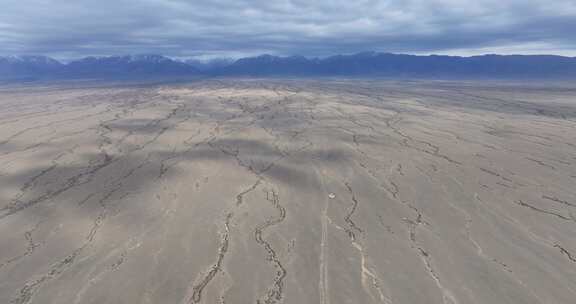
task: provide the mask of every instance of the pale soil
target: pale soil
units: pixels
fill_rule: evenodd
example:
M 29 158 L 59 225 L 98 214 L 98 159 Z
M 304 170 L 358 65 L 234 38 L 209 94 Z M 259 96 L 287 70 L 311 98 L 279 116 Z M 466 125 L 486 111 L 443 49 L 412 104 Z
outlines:
M 518 84 L 368 81 L 211 80 L 186 84 L 132 87 L 106 86 L 90 88 L 54 86 L 0 87 L 0 303 L 447 303 L 576 303 L 576 88 L 565 85 L 543 85 L 536 88 Z

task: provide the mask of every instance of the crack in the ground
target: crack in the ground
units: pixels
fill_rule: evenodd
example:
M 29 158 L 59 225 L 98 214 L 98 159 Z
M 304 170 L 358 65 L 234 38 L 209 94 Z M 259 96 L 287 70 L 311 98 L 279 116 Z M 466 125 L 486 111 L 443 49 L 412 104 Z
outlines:
M 229 246 L 229 237 L 230 231 L 229 224 L 232 217 L 234 213 L 227 213 L 224 225 L 225 229 L 222 233 L 220 246 L 216 263 L 212 265 L 210 270 L 206 274 L 200 281 L 199 283 L 193 286 L 193 296 L 189 299 L 189 303 L 199 303 L 202 298 L 202 292 L 219 271 L 221 271 L 223 262 Z
M 565 200 L 560 199 L 554 196 L 542 195 L 542 198 L 548 200 L 558 203 L 568 206 L 572 207 L 576 207 L 576 204 L 574 203 L 569 202 Z
M 562 254 L 566 255 L 570 261 L 576 263 L 576 256 L 571 253 L 566 249 L 560 245 L 559 244 L 555 244 L 554 247 L 559 249 L 560 250 Z
M 554 216 L 564 220 L 569 221 L 576 222 L 576 219 L 572 216 L 569 217 L 561 214 L 547 210 L 539 208 L 527 203 L 522 200 L 516 200 L 515 203 L 521 206 L 523 206 L 537 212 Z
M 279 197 L 275 190 L 270 191 L 266 191 L 266 198 L 277 210 L 279 214 L 276 218 L 269 219 L 267 220 L 256 228 L 254 233 L 256 242 L 262 246 L 266 251 L 268 256 L 267 260 L 271 262 L 276 269 L 276 274 L 271 287 L 269 288 L 266 296 L 262 299 L 258 299 L 257 303 L 271 304 L 280 302 L 283 297 L 284 279 L 288 273 L 282 264 L 276 252 L 270 243 L 270 242 L 263 238 L 263 232 L 269 228 L 282 222 L 286 216 L 286 210 L 280 203 Z
M 52 199 L 65 192 L 71 189 L 88 183 L 94 179 L 96 174 L 101 170 L 120 160 L 127 155 L 142 150 L 147 146 L 154 142 L 170 128 L 168 127 L 164 127 L 159 131 L 153 137 L 142 144 L 128 151 L 123 155 L 116 157 L 109 154 L 101 143 L 100 148 L 100 155 L 102 159 L 97 163 L 86 167 L 86 170 L 68 178 L 60 187 L 55 190 L 46 192 L 32 199 L 25 201 L 21 201 L 20 199 L 16 199 L 6 206 L 0 209 L 0 220 L 39 203 Z M 173 110 L 165 117 L 154 121 L 156 124 L 169 119 L 176 115 L 177 111 L 183 108 L 179 107 Z M 111 141 L 106 139 L 107 133 L 111 132 L 110 128 L 103 127 L 108 131 L 103 131 L 100 135 L 106 145 L 112 145 Z M 112 120 L 113 121 L 119 119 L 118 117 Z
M 352 189 L 349 183 L 347 182 L 346 181 L 345 185 L 348 191 L 351 196 L 352 204 L 352 206 L 346 215 L 344 219 L 347 224 L 349 225 L 349 229 L 346 229 L 346 231 L 353 242 L 356 241 L 357 236 L 356 236 L 355 232 L 359 234 L 363 232 L 355 223 L 352 219 L 352 217 L 357 209 L 358 207 L 358 202 Z
M 24 234 L 24 238 L 26 241 L 27 247 L 26 245 L 26 250 L 22 253 L 7 260 L 7 261 L 0 263 L 0 270 L 6 266 L 7 266 L 18 261 L 23 258 L 30 255 L 34 252 L 37 247 L 41 246 L 43 242 L 37 243 L 35 242 L 33 238 L 33 234 L 39 227 L 42 222 L 43 221 L 39 221 L 39 222 L 35 224 L 32 228 L 33 229 L 27 230 Z

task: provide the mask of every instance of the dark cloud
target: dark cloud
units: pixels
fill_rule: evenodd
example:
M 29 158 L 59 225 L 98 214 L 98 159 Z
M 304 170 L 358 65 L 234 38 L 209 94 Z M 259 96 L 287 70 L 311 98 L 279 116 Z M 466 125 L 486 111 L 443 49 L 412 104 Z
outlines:
M 370 50 L 415 53 L 473 54 L 482 52 L 576 54 L 576 37 L 567 29 L 576 28 L 576 2 L 572 0 L 481 0 L 471 1 L 449 0 L 327 0 L 315 1 L 293 0 L 196 0 L 192 1 L 176 0 L 3 0 L 0 16 L 0 54 L 45 54 L 63 58 L 72 58 L 89 55 L 103 55 L 137 53 L 157 53 L 178 57 L 209 56 L 239 56 L 263 53 L 317 56 Z

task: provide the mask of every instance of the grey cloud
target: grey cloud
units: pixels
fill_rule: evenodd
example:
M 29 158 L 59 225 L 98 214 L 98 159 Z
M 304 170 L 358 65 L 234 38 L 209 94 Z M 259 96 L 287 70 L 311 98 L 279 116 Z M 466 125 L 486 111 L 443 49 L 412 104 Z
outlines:
M 567 29 L 576 27 L 576 2 L 572 0 L 545 1 L 541 0 L 484 0 L 470 1 L 448 0 L 363 0 L 355 1 L 333 0 L 310 1 L 298 0 L 199 0 L 195 1 L 173 0 L 101 0 L 97 1 L 79 0 L 30 0 L 26 1 L 4 0 L 0 14 L 0 54 L 45 54 L 63 58 L 71 58 L 89 55 L 104 55 L 134 53 L 156 53 L 181 57 L 217 54 L 222 56 L 261 53 L 284 54 L 297 54 L 315 56 L 370 50 L 415 53 L 442 53 L 454 50 L 497 49 L 518 51 L 522 45 L 541 45 L 552 53 L 576 53 L 576 37 Z

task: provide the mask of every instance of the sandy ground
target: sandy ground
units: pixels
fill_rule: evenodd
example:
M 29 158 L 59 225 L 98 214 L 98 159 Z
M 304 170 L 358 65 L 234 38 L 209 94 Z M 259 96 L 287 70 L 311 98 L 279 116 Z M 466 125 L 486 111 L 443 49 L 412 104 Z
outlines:
M 282 80 L 211 80 L 175 85 L 86 87 L 60 86 L 2 87 L 0 91 L 0 303 L 321 303 L 524 303 L 576 303 L 576 88 L 565 85 L 430 82 Z

